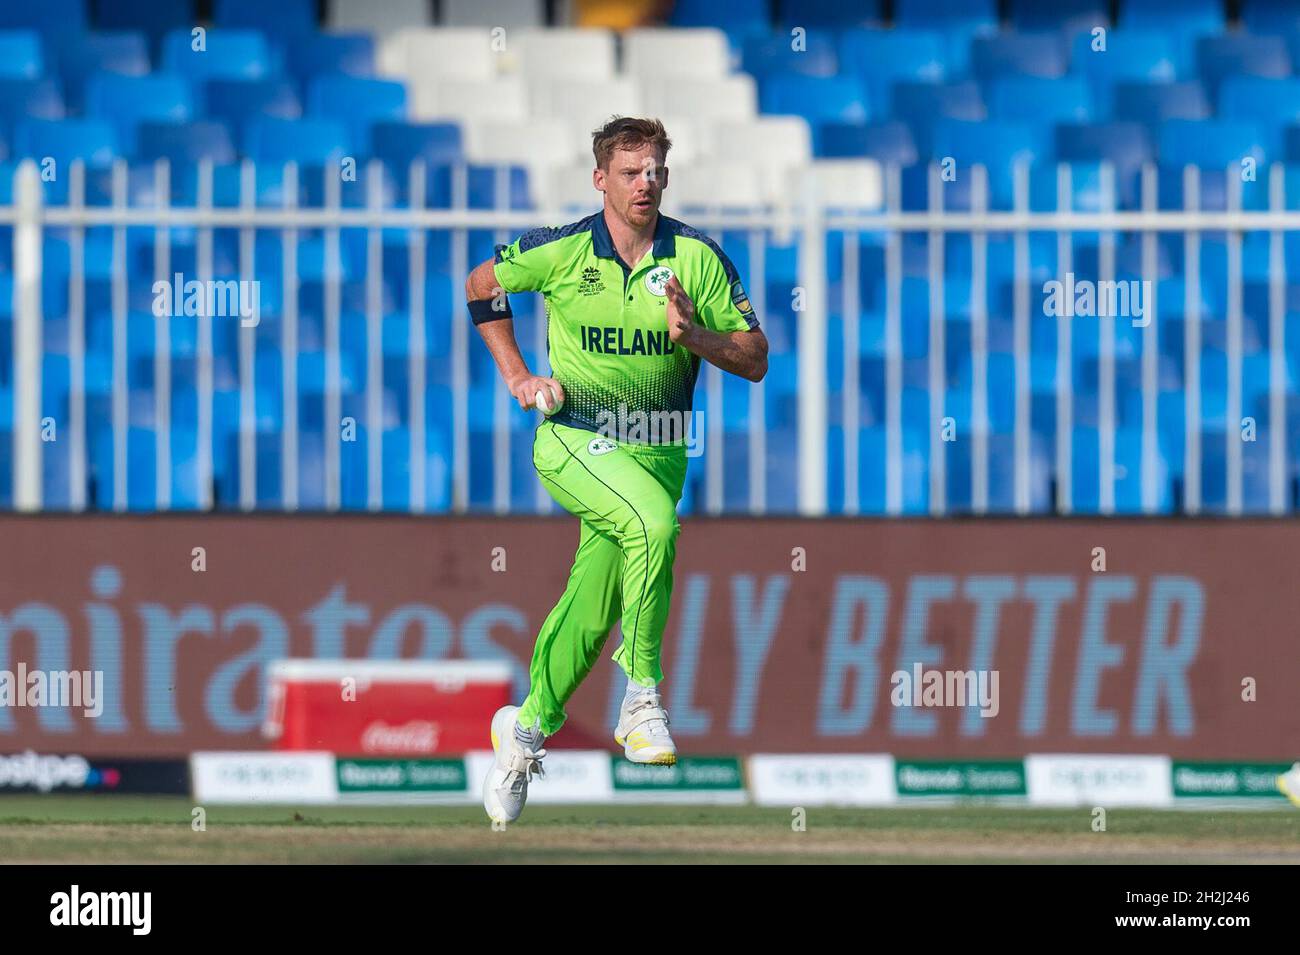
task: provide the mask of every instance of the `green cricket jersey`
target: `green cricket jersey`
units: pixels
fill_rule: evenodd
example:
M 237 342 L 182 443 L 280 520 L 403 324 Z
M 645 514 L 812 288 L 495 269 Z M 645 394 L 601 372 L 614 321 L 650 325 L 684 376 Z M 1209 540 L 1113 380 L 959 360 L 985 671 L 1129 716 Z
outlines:
M 511 245 L 497 247 L 494 270 L 498 286 L 507 293 L 538 291 L 544 296 L 551 375 L 561 383 L 566 395 L 564 406 L 548 420 L 592 431 L 619 435 L 635 444 L 644 433 L 646 443 L 680 443 L 681 435 L 653 423 L 687 422 L 701 358 L 672 342 L 668 336 L 665 285 L 674 274 L 695 306 L 695 320 L 715 332 L 755 329 L 759 324 L 734 266 L 714 241 L 688 225 L 660 214 L 651 250 L 640 263 L 624 264 L 616 251 L 602 211 L 573 223 L 528 231 Z M 638 433 L 637 422 L 652 422 Z

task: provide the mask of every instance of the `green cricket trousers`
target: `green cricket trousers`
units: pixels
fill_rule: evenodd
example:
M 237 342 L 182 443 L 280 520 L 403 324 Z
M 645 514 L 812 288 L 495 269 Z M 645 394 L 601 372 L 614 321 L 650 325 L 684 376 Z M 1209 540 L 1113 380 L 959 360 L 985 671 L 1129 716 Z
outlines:
M 616 442 L 597 433 L 547 421 L 538 426 L 533 447 L 533 464 L 546 490 L 562 507 L 581 519 L 580 539 L 566 588 L 539 631 L 530 668 L 530 691 L 516 719 L 525 727 L 539 725 L 543 735 L 552 736 L 565 721 L 564 705 L 594 665 L 614 623 L 621 620 L 622 641 L 613 658 L 632 680 L 649 687 L 664 679 L 659 658 L 672 590 L 676 539 L 681 529 L 675 512 L 685 481 L 687 458 L 684 445 L 650 445 Z

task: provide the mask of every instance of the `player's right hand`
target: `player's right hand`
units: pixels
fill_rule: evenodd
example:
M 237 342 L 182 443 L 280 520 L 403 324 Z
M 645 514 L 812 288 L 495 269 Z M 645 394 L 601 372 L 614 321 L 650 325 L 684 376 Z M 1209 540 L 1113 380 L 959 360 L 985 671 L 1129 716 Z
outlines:
M 523 375 L 508 383 L 511 395 L 519 402 L 520 409 L 529 410 L 535 408 L 537 394 L 545 389 L 549 388 L 552 396 L 552 408 L 557 408 L 563 403 L 565 395 L 562 387 L 556 379 L 542 376 Z

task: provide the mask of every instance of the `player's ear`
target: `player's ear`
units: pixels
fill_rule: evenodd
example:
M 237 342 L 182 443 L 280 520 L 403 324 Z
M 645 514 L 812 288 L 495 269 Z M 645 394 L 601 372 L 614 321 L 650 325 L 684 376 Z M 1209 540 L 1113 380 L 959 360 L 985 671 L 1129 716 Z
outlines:
M 603 193 L 605 190 L 605 171 L 598 166 L 593 171 L 593 185 L 596 190 Z
M 667 166 L 663 166 L 661 172 L 661 181 L 660 186 L 661 192 L 667 188 L 669 180 L 669 170 Z

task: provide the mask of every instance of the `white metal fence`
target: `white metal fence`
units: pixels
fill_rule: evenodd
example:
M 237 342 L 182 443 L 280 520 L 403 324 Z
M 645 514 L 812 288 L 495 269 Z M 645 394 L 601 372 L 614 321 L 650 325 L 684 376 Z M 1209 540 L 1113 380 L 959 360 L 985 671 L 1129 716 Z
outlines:
M 929 323 L 929 512 L 947 514 L 947 443 L 942 439 L 945 381 L 944 235 L 971 236 L 971 511 L 989 511 L 987 243 L 990 235 L 1010 236 L 1014 244 L 1014 513 L 1031 510 L 1029 390 L 1031 284 L 1028 240 L 1034 232 L 1057 235 L 1057 273 L 1068 274 L 1076 233 L 1098 233 L 1099 281 L 1114 279 L 1117 235 L 1140 235 L 1143 276 L 1155 275 L 1158 233 L 1182 233 L 1185 264 L 1185 442 L 1183 511 L 1201 511 L 1200 248 L 1205 233 L 1225 233 L 1227 246 L 1227 409 L 1224 419 L 1228 513 L 1242 513 L 1242 236 L 1254 232 L 1268 234 L 1269 344 L 1268 511 L 1281 514 L 1291 506 L 1286 434 L 1286 287 L 1284 235 L 1300 229 L 1300 212 L 1285 209 L 1285 170 L 1278 164 L 1266 171 L 1267 209 L 1243 211 L 1241 176 L 1229 172 L 1227 211 L 1158 211 L 1156 170 L 1142 170 L 1140 211 L 1115 211 L 1115 172 L 1102 166 L 1100 210 L 1071 211 L 1071 166 L 1061 165 L 1056 211 L 1029 211 L 1029 169 L 1015 169 L 1013 208 L 990 211 L 988 176 L 979 166 L 971 171 L 971 211 L 946 211 L 941 171 L 931 169 L 927 211 L 903 212 L 899 169 L 884 169 L 880 207 L 843 210 L 794 197 L 786 207 L 747 211 L 704 209 L 688 218 L 703 231 L 745 234 L 749 272 L 743 277 L 761 321 L 777 303 L 766 301 L 768 247 L 773 238 L 798 244 L 797 353 L 771 359 L 797 362 L 797 512 L 813 516 L 828 513 L 828 313 L 832 307 L 845 317 L 840 418 L 844 436 L 843 513 L 861 512 L 857 490 L 864 465 L 884 469 L 886 514 L 904 512 L 902 246 L 904 234 L 928 235 Z M 503 195 L 496 209 L 468 209 L 466 168 L 453 170 L 451 209 L 427 208 L 427 169 L 419 162 L 408 171 L 405 207 L 386 206 L 382 166 L 365 166 L 365 207 L 344 207 L 338 175 L 323 175 L 323 206 L 307 208 L 297 204 L 300 170 L 292 163 L 283 168 L 283 202 L 276 208 L 257 203 L 254 166 L 241 168 L 239 204 L 225 208 L 213 203 L 213 166 L 199 164 L 195 204 L 169 205 L 171 168 L 162 160 L 153 167 L 155 204 L 130 204 L 127 168 L 119 162 L 111 171 L 111 203 L 86 203 L 86 171 L 79 162 L 70 169 L 66 204 L 45 205 L 38 167 L 24 162 L 15 174 L 13 205 L 0 208 L 0 225 L 13 227 L 14 311 L 13 505 L 19 511 L 42 509 L 41 369 L 42 359 L 42 252 L 46 229 L 67 230 L 70 259 L 68 294 L 70 507 L 87 507 L 86 313 L 84 259 L 87 229 L 112 229 L 113 510 L 127 508 L 127 296 L 126 229 L 143 226 L 154 229 L 154 276 L 169 278 L 172 231 L 196 229 L 197 280 L 212 280 L 214 230 L 235 230 L 240 242 L 236 280 L 255 280 L 255 235 L 278 233 L 282 251 L 283 310 L 280 319 L 284 416 L 281 436 L 281 508 L 298 509 L 298 247 L 301 233 L 318 229 L 324 239 L 325 419 L 325 508 L 340 508 L 340 231 L 366 230 L 366 376 L 368 509 L 382 508 L 382 230 L 403 230 L 408 251 L 409 305 L 410 510 L 425 509 L 426 241 L 432 230 L 451 236 L 451 510 L 469 508 L 469 353 L 475 346 L 461 296 L 472 230 L 492 231 L 501 242 L 527 228 L 574 218 L 551 211 L 510 211 Z M 884 249 L 886 400 L 884 461 L 859 461 L 859 280 L 863 236 L 876 237 Z M 1116 379 L 1114 319 L 1098 321 L 1100 513 L 1115 510 Z M 1157 504 L 1157 317 L 1141 330 L 1142 509 L 1154 512 Z M 157 318 L 154 360 L 156 507 L 171 508 L 169 320 Z M 238 462 L 240 508 L 255 508 L 254 336 L 241 328 L 238 359 L 241 416 Z M 199 319 L 197 365 L 199 507 L 212 506 L 212 318 Z M 770 513 L 765 383 L 758 383 L 749 403 L 747 513 Z M 1072 387 L 1068 378 L 1057 378 L 1054 508 L 1072 512 Z M 720 424 L 706 429 L 702 510 L 721 512 L 727 480 Z M 499 462 L 528 449 L 512 446 L 509 396 L 497 388 L 493 457 Z M 829 302 L 828 243 L 842 241 L 841 302 Z M 714 420 L 720 421 L 722 372 L 709 366 L 702 382 Z M 1057 375 L 1068 374 L 1072 361 L 1068 318 L 1059 320 Z M 496 467 L 491 507 L 510 508 L 510 469 Z M 1190 166 L 1184 173 L 1185 193 L 1197 196 L 1200 173 Z M 537 509 L 550 506 L 539 487 Z

